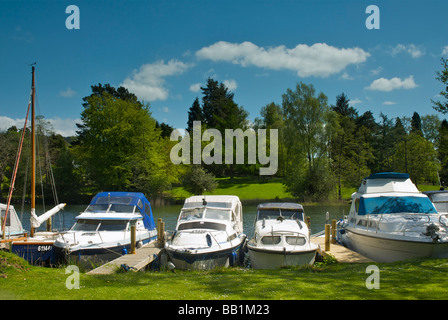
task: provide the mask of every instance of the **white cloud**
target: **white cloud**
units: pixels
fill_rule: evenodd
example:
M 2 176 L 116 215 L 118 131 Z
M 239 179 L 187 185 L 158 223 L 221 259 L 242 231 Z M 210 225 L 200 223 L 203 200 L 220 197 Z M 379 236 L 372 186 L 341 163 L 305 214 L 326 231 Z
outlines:
M 81 119 L 69 119 L 71 118 L 62 119 L 58 117 L 53 118 L 46 118 L 43 120 L 50 122 L 51 126 L 52 126 L 51 130 L 58 134 L 60 134 L 65 137 L 72 136 L 76 135 L 76 129 L 77 131 L 76 123 L 81 123 Z M 0 131 L 6 130 L 12 126 L 16 126 L 18 129 L 22 129 L 25 122 L 25 118 L 19 119 L 14 119 L 4 116 L 0 116 Z M 30 127 L 31 125 L 30 121 L 27 122 L 27 127 Z
M 445 46 L 442 50 L 442 55 L 444 56 L 448 55 L 448 46 Z
M 201 87 L 201 83 L 194 83 L 196 84 L 192 84 L 189 89 L 190 91 L 195 92 L 199 92 Z
M 169 113 L 170 112 L 169 108 L 165 106 L 165 108 L 164 106 L 162 110 L 164 111 L 162 112 Z
M 224 80 L 223 83 L 228 89 L 228 90 L 233 91 L 237 89 L 237 84 L 235 80 L 231 79 L 229 80 Z
M 45 118 L 45 120 L 49 121 L 53 127 L 53 131 L 56 133 L 61 135 L 65 137 L 69 136 L 73 136 L 76 135 L 76 130 L 78 130 L 77 126 L 76 128 L 76 123 L 82 123 L 81 119 L 74 119 L 68 118 L 62 119 L 58 117 L 54 117 L 56 118 L 49 119 Z
M 162 60 L 151 64 L 142 65 L 138 70 L 134 70 L 131 76 L 126 78 L 120 85 L 127 88 L 131 92 L 137 95 L 139 99 L 148 101 L 161 100 L 166 100 L 168 97 L 168 91 L 165 87 L 165 77 L 184 73 L 190 66 L 190 65 L 177 60 L 171 60 L 166 63 Z
M 395 55 L 402 52 L 405 52 L 411 55 L 413 59 L 414 58 L 418 58 L 424 55 L 424 49 L 420 47 L 420 48 L 413 44 L 406 45 L 400 44 L 399 44 L 393 48 L 392 49 L 392 55 Z
M 369 90 L 384 91 L 390 91 L 398 89 L 412 89 L 417 87 L 417 86 L 412 75 L 407 78 L 403 80 L 397 77 L 391 78 L 393 79 L 380 78 L 375 80 L 371 83 L 369 87 L 365 88 Z
M 354 105 L 353 106 L 357 104 L 362 103 L 362 100 L 361 100 L 357 98 L 353 100 L 350 100 L 350 105 Z
M 397 102 L 390 101 L 386 101 L 381 104 L 383 105 L 395 105 L 396 103 Z
M 360 48 L 344 48 L 340 49 L 323 43 L 317 43 L 311 46 L 304 44 L 298 44 L 295 48 L 289 49 L 284 46 L 266 48 L 260 47 L 250 42 L 236 43 L 232 43 L 221 41 L 210 46 L 202 48 L 196 52 L 196 56 L 201 59 L 208 59 L 214 61 L 226 61 L 241 65 L 244 67 L 253 66 L 276 70 L 291 70 L 297 72 L 298 76 L 305 77 L 312 76 L 325 77 L 340 72 L 345 69 L 348 65 L 362 63 L 371 55 Z
M 68 90 L 62 90 L 59 92 L 59 96 L 67 98 L 73 97 L 76 93 L 76 91 L 72 90 L 69 86 L 69 88 L 66 89 Z

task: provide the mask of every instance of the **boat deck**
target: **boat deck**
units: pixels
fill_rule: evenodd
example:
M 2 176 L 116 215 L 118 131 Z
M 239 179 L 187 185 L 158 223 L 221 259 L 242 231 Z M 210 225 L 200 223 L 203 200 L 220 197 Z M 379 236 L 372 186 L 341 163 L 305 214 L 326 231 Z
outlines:
M 320 236 L 318 237 L 311 237 L 311 241 L 317 244 L 320 246 L 319 252 L 324 256 L 327 254 L 331 254 L 340 263 L 373 263 L 374 261 L 364 256 L 341 245 L 336 243 L 331 243 L 329 252 L 324 250 L 325 246 L 325 236 Z
M 134 271 L 138 271 L 142 269 L 154 260 L 155 255 L 158 255 L 162 249 L 157 246 L 157 241 L 153 241 L 149 243 L 142 246 L 141 248 L 137 249 L 135 254 L 127 254 L 122 256 L 103 265 L 88 272 L 87 274 L 92 275 L 98 275 L 111 274 L 115 272 L 120 269 L 123 264 L 129 267 Z

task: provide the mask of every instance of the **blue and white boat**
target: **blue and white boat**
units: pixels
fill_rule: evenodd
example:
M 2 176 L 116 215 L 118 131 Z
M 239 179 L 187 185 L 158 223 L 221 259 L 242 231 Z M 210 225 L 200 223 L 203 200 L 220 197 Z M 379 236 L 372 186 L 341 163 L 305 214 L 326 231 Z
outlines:
M 59 237 L 54 244 L 54 249 L 57 256 L 62 257 L 66 260 L 75 261 L 85 265 L 103 263 L 107 262 L 127 253 L 131 247 L 131 225 L 136 225 L 136 246 L 139 247 L 157 239 L 157 232 L 153 217 L 150 203 L 142 193 L 128 192 L 101 192 L 94 197 L 86 210 L 76 217 L 76 222 L 70 230 Z
M 371 175 L 363 180 L 357 192 L 352 195 L 352 203 L 348 217 L 339 224 L 338 239 L 341 243 L 371 259 L 378 262 L 389 262 L 414 258 L 430 257 L 443 258 L 448 258 L 448 220 L 446 214 L 438 212 L 429 198 L 420 192 L 410 179 L 408 174 L 404 173 L 385 172 Z
M 217 267 L 226 267 L 241 264 L 244 258 L 243 246 L 246 240 L 246 236 L 243 232 L 243 225 L 242 204 L 237 196 L 195 196 L 187 198 L 179 216 L 174 234 L 166 241 L 165 248 L 170 259 L 176 268 L 184 270 L 205 270 Z

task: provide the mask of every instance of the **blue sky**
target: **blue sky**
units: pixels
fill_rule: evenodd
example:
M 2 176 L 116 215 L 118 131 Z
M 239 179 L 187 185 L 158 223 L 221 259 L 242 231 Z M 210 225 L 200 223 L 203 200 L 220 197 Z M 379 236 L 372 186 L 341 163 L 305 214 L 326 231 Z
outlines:
M 444 87 L 435 78 L 435 72 L 441 69 L 440 58 L 448 55 L 448 2 L 443 0 L 415 1 L 354 1 L 245 0 L 209 1 L 190 0 L 186 1 L 118 1 L 114 0 L 64 1 L 0 1 L 0 131 L 12 125 L 22 126 L 29 97 L 31 77 L 30 63 L 37 62 L 36 71 L 38 111 L 51 121 L 55 131 L 64 135 L 73 134 L 83 108 L 81 99 L 91 93 L 90 86 L 100 83 L 126 87 L 140 99 L 150 103 L 153 116 L 160 122 L 165 122 L 176 128 L 185 128 L 188 110 L 196 97 L 202 97 L 199 87 L 210 77 L 226 84 L 235 95 L 233 100 L 248 111 L 250 121 L 258 116 L 261 107 L 271 102 L 281 103 L 282 94 L 300 82 L 310 84 L 327 95 L 329 104 L 334 104 L 338 94 L 344 92 L 360 114 L 370 109 L 377 118 L 382 111 L 388 118 L 410 116 L 416 111 L 421 115 L 436 114 L 430 103 Z M 366 7 L 376 5 L 380 11 L 380 29 L 366 29 Z M 67 30 L 65 21 L 70 15 L 65 12 L 68 5 L 76 5 L 80 12 L 80 29 Z

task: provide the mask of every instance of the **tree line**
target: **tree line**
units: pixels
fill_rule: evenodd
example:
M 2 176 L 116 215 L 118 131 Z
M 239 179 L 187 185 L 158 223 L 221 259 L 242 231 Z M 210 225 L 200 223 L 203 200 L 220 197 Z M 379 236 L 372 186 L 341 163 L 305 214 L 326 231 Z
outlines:
M 210 128 L 217 129 L 224 135 L 224 129 L 240 129 L 245 130 L 278 129 L 278 169 L 275 177 L 281 178 L 286 188 L 300 201 L 318 201 L 336 197 L 342 199 L 342 187 L 358 187 L 361 179 L 372 173 L 389 171 L 408 172 L 415 184 L 448 184 L 448 122 L 435 115 L 419 115 L 416 111 L 410 116 L 391 118 L 381 112 L 378 121 L 370 110 L 361 114 L 350 103 L 349 97 L 344 93 L 339 94 L 332 104 L 323 92 L 317 92 L 312 84 L 298 83 L 282 95 L 281 105 L 273 102 L 261 107 L 259 114 L 252 123 L 248 118 L 249 113 L 235 102 L 235 96 L 224 84 L 209 78 L 201 89 L 202 98 L 197 97 L 189 108 L 186 129 L 191 132 L 194 121 L 201 121 L 203 130 Z M 194 193 L 201 193 L 204 188 L 210 191 L 217 186 L 216 177 L 257 176 L 260 164 L 176 165 L 170 161 L 170 151 L 177 142 L 169 139 L 173 128 L 165 123 L 160 123 L 152 116 L 150 106 L 139 101 L 136 96 L 125 88 L 99 84 L 91 87 L 93 93 L 83 98 L 83 109 L 76 136 L 65 138 L 53 132 L 49 123 L 42 116 L 38 120 L 38 136 L 43 140 L 37 147 L 45 157 L 39 157 L 37 173 L 42 175 L 36 182 L 42 186 L 42 195 L 52 194 L 51 181 L 55 181 L 59 200 L 71 203 L 88 201 L 93 194 L 99 191 L 120 190 L 144 192 L 149 198 L 163 197 L 170 188 L 179 185 Z M 10 185 L 20 136 L 23 129 L 12 127 L 0 134 L 0 182 L 0 201 L 5 201 Z M 18 198 L 28 194 L 29 184 L 29 129 L 25 130 L 26 139 L 18 172 L 14 195 Z M 436 73 L 436 78 L 446 85 L 448 81 L 447 61 L 442 59 L 443 70 Z M 444 114 L 448 112 L 447 102 L 432 101 L 436 110 Z M 448 98 L 447 90 L 441 92 L 441 96 Z M 258 177 L 262 182 L 267 177 Z

